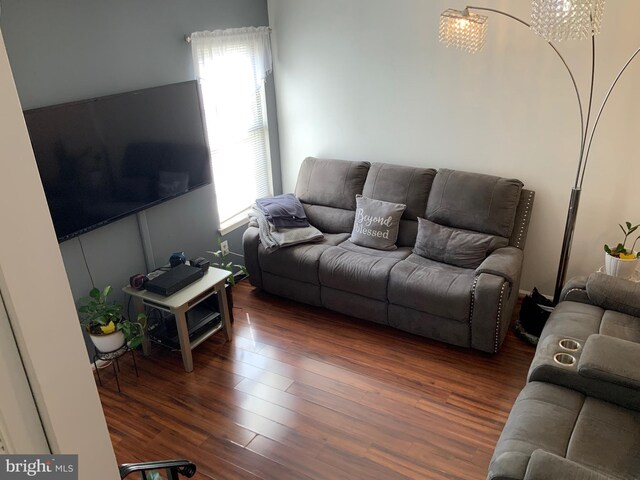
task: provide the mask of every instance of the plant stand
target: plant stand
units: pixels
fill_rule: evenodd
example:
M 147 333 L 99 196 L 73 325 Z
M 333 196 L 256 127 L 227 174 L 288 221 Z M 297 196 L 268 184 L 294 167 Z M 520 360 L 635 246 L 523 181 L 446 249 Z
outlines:
M 129 348 L 129 346 L 125 344 L 117 350 L 109 352 L 103 352 L 97 349 L 97 347 L 93 358 L 93 362 L 100 386 L 103 386 L 97 364 L 97 360 L 106 361 L 111 361 L 116 381 L 118 392 L 121 393 L 121 390 L 119 382 L 118 374 L 120 370 L 118 359 L 129 351 L 131 354 L 136 375 L 136 377 L 139 377 L 137 366 L 135 358 L 134 349 Z

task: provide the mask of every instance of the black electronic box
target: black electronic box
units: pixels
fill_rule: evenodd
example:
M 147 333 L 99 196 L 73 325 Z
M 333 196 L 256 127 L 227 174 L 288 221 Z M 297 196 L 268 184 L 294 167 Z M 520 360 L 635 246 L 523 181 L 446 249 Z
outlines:
M 147 291 L 164 296 L 169 296 L 201 278 L 205 272 L 200 268 L 181 264 L 173 268 L 145 283 L 144 287 Z

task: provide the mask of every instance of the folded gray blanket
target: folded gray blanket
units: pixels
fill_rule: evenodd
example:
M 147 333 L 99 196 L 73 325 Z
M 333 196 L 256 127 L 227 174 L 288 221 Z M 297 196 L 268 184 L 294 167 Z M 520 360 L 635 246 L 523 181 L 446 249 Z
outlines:
M 259 233 L 260 241 L 267 251 L 271 251 L 279 248 L 302 243 L 317 241 L 323 238 L 323 234 L 316 228 L 312 226 L 297 228 L 278 228 L 268 221 L 263 212 L 253 205 L 248 214 L 250 219 L 249 225 L 259 228 Z

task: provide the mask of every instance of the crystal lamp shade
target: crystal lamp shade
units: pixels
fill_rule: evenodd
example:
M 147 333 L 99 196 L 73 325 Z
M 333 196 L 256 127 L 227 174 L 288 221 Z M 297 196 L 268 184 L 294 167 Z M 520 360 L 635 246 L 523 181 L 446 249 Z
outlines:
M 570 39 L 584 39 L 599 33 L 604 9 L 605 0 L 532 0 L 531 30 L 548 41 L 560 41 Z
M 460 11 L 452 9 L 448 9 L 440 15 L 439 36 L 439 40 L 447 46 L 453 46 L 471 53 L 475 53 L 482 49 L 485 42 L 487 27 L 487 16 L 470 13 L 467 9 Z

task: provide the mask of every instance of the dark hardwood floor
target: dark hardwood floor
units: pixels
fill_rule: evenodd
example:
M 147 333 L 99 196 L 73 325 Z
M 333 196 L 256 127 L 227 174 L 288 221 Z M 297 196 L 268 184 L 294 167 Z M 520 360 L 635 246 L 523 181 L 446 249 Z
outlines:
M 188 374 L 183 371 L 180 354 L 155 347 L 150 357 L 137 356 L 140 377 L 136 379 L 129 356 L 121 361 L 121 395 L 117 391 L 111 369 L 101 370 L 104 385 L 99 390 L 118 463 L 185 457 L 197 463 L 199 479 L 329 479 L 485 479 L 489 459 L 517 394 L 523 386 L 534 349 L 510 333 L 501 351 L 494 356 L 451 346 L 254 291 L 247 281 L 234 288 L 235 339 L 227 344 L 215 336 L 194 350 L 194 372 Z

